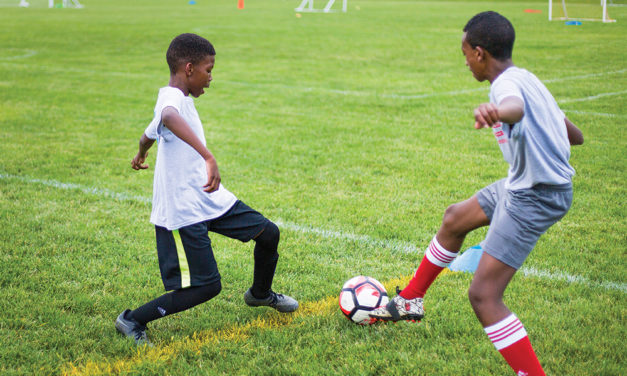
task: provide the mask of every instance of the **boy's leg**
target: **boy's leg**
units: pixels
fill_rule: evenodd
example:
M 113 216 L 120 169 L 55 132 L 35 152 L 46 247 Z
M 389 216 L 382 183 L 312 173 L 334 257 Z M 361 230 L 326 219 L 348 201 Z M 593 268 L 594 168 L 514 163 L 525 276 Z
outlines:
M 126 310 L 120 314 L 116 320 L 116 329 L 123 334 L 135 339 L 136 344 L 150 344 L 145 332 L 147 323 L 156 319 L 185 310 L 211 299 L 219 293 L 221 289 L 221 283 L 218 281 L 209 285 L 188 288 L 174 291 L 163 295 L 158 298 L 153 300 L 134 310 Z
M 166 290 L 174 290 L 151 301 L 132 311 L 128 310 L 122 312 L 116 321 L 116 328 L 125 335 L 134 337 L 137 343 L 146 342 L 145 328 L 147 323 L 156 319 L 191 308 L 212 298 L 219 294 L 221 287 L 220 277 L 211 246 L 206 224 L 198 223 L 172 231 L 159 226 L 155 227 L 159 265 L 164 286 Z
M 475 195 L 468 200 L 449 206 L 445 212 L 441 227 L 436 235 L 432 240 L 417 270 L 407 286 L 384 307 L 374 310 L 370 316 L 378 320 L 388 321 L 409 320 L 414 321 L 422 319 L 424 315 L 423 298 L 427 290 L 443 269 L 454 260 L 460 248 L 467 233 L 479 227 L 489 224 L 489 220 Z
M 518 374 L 529 375 L 545 375 L 543 370 L 532 347 L 523 325 L 513 313 L 507 308 L 502 299 L 504 291 L 515 273 L 516 269 L 500 261 L 494 257 L 484 252 L 480 261 L 469 290 L 469 299 L 474 310 L 486 333 L 496 348 L 502 355 L 513 370 Z
M 504 187 L 504 178 L 484 188 L 467 200 L 449 206 L 445 212 L 440 229 L 431 242 L 417 270 L 407 286 L 385 306 L 374 311 L 370 316 L 378 320 L 390 321 L 407 320 L 420 320 L 424 315 L 423 298 L 427 290 L 443 269 L 453 261 L 460 249 L 467 234 L 475 229 L 489 224 L 499 197 L 503 195 Z
M 253 282 L 251 291 L 255 297 L 262 299 L 267 298 L 270 294 L 272 283 L 276 268 L 279 256 L 278 249 L 278 245 L 280 238 L 280 232 L 278 227 L 261 214 L 239 200 L 224 216 L 208 222 L 208 229 L 219 234 L 245 242 L 255 239 L 254 258 L 254 267 Z
M 208 222 L 208 230 L 245 242 L 255 239 L 253 284 L 244 296 L 245 302 L 251 306 L 269 306 L 281 312 L 292 312 L 298 308 L 298 302 L 291 297 L 273 292 L 271 288 L 279 256 L 278 251 L 278 245 L 280 238 L 279 228 L 261 214 L 239 200 L 231 209 L 221 217 Z
M 511 313 L 502 300 L 504 291 L 518 268 L 520 268 L 542 234 L 552 225 L 566 214 L 572 202 L 572 188 L 568 184 L 560 187 L 538 185 L 525 190 L 507 191 L 505 197 L 499 200 L 491 216 L 493 221 L 482 245 L 484 251 L 469 290 L 469 298 L 475 312 L 490 339 L 512 368 L 520 374 L 537 375 L 545 375 L 534 352 L 522 323 Z
M 254 270 L 253 283 L 251 289 L 251 293 L 257 298 L 262 299 L 267 298 L 270 294 L 272 283 L 279 257 L 278 250 L 278 245 L 280 238 L 280 232 L 278 227 L 273 223 L 268 221 L 262 232 L 254 238 L 256 243 L 254 249 Z
M 461 247 L 466 235 L 472 230 L 489 224 L 489 220 L 479 203 L 476 195 L 467 200 L 449 206 L 445 212 L 441 226 L 438 232 L 431 242 L 419 266 L 407 287 L 399 293 L 405 299 L 423 298 L 427 290 L 442 270 L 454 260 Z
M 165 294 L 145 304 L 130 312 L 127 317 L 134 319 L 140 324 L 145 326 L 149 322 L 160 318 L 169 315 L 183 311 L 205 302 L 218 295 L 221 290 L 221 282 L 218 281 L 208 285 L 187 288 L 173 291 Z
M 259 235 L 254 238 L 256 242 L 254 250 L 254 267 L 253 286 L 245 293 L 244 298 L 247 305 L 252 306 L 269 306 L 280 312 L 294 312 L 298 307 L 298 302 L 294 299 L 286 295 L 274 293 L 271 288 L 279 255 L 277 250 L 280 234 L 278 227 L 272 221 L 267 221 L 263 231 Z

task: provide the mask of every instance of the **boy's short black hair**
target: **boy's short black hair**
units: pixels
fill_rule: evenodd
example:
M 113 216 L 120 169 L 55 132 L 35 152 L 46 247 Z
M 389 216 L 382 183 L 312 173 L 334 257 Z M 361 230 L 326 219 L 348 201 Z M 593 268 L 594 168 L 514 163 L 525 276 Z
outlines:
M 166 53 L 166 59 L 172 74 L 176 73 L 178 66 L 182 63 L 190 62 L 195 64 L 201 61 L 207 56 L 214 56 L 216 53 L 212 44 L 206 39 L 198 35 L 190 33 L 185 33 L 179 35 L 173 39 Z
M 487 11 L 478 14 L 471 18 L 466 25 L 463 30 L 466 34 L 465 40 L 469 43 L 472 48 L 480 46 L 486 50 L 497 60 L 506 60 L 511 58 L 515 37 L 514 27 L 508 19 L 496 12 L 492 11 Z

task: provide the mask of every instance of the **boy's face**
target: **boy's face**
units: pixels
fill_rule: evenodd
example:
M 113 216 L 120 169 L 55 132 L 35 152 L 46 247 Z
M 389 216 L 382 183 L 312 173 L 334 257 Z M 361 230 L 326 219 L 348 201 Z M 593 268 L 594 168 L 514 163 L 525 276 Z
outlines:
M 190 94 L 194 97 L 198 97 L 204 93 L 204 88 L 208 88 L 212 79 L 212 72 L 215 62 L 215 55 L 207 55 L 203 60 L 196 64 L 189 63 L 191 67 L 187 66 L 188 71 L 190 70 L 188 81 L 188 87 Z
M 485 51 L 479 47 L 473 48 L 466 40 L 466 33 L 464 32 L 462 39 L 462 51 L 465 57 L 466 61 L 465 63 L 469 68 L 476 80 L 480 82 L 484 81 L 486 78 L 485 73 L 484 75 L 486 65 L 485 64 L 485 57 L 484 55 Z

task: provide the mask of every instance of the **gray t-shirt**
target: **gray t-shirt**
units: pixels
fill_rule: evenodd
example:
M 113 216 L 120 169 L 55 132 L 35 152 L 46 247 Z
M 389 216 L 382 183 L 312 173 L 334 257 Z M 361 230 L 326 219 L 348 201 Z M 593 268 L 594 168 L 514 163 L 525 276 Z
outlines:
M 235 196 L 220 184 L 219 189 L 211 193 L 203 192 L 203 186 L 208 181 L 207 172 L 204 160 L 196 150 L 173 134 L 161 121 L 163 108 L 172 107 L 177 110 L 203 144 L 207 145 L 201 121 L 195 108 L 193 98 L 184 95 L 179 89 L 172 87 L 164 87 L 160 89 L 154 112 L 154 118 L 145 130 L 145 134 L 149 139 L 158 140 L 158 147 L 154 178 L 152 210 L 150 221 L 154 224 L 172 230 L 219 217 L 231 208 L 237 200 Z
M 492 128 L 505 160 L 510 164 L 505 189 L 514 190 L 529 188 L 537 184 L 561 185 L 570 183 L 575 171 L 568 162 L 570 155 L 570 145 L 565 124 L 565 115 L 549 91 L 536 76 L 524 69 L 516 67 L 509 67 L 491 83 L 490 102 L 497 105 L 505 98 L 512 96 L 520 98 L 524 103 L 524 115 L 521 121 L 513 125 L 507 124 L 496 125 Z

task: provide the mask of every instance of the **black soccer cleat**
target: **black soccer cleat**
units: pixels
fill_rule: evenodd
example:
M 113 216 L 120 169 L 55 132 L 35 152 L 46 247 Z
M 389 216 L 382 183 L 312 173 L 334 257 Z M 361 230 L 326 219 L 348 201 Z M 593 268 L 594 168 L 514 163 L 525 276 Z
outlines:
M 145 345 L 152 346 L 145 332 L 146 326 L 140 324 L 134 319 L 127 317 L 131 310 L 127 309 L 118 316 L 116 320 L 115 325 L 116 329 L 122 334 L 126 336 L 134 339 L 137 345 Z
M 270 291 L 270 295 L 264 299 L 259 299 L 254 297 L 250 288 L 244 293 L 244 300 L 247 305 L 255 307 L 262 306 L 268 306 L 280 312 L 285 313 L 293 312 L 297 309 L 299 305 L 297 301 L 291 297 L 281 294 Z

